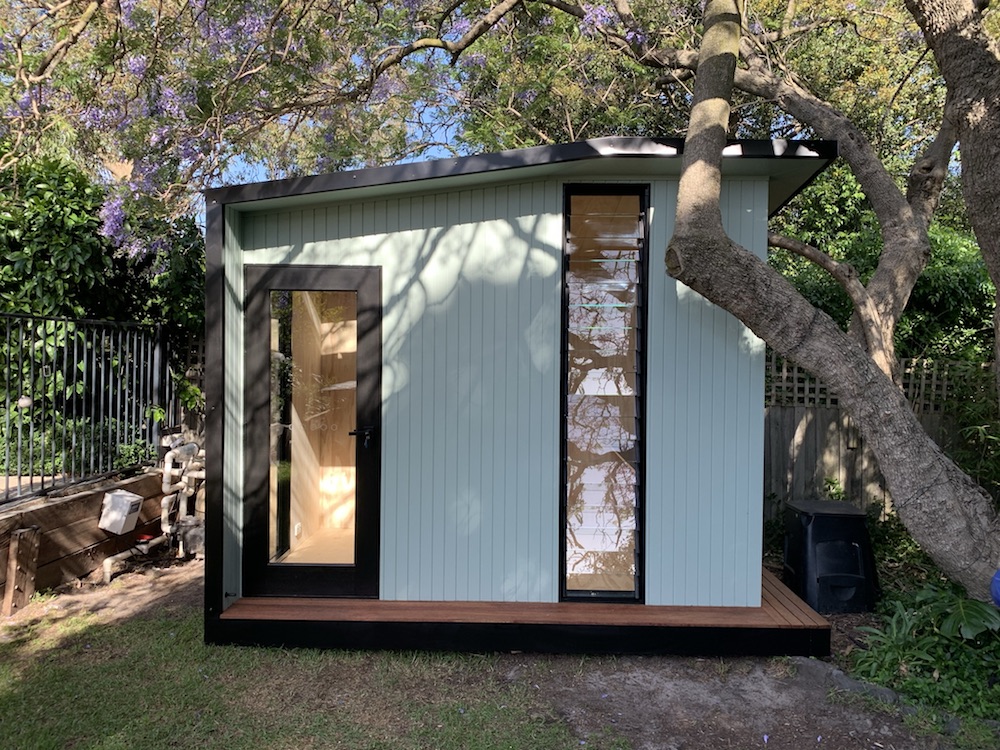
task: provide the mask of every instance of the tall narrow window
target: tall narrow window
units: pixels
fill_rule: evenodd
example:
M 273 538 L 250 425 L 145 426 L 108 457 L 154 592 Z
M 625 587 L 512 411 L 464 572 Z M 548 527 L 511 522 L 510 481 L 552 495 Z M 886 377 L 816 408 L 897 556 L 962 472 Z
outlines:
M 642 472 L 643 283 L 646 234 L 646 189 L 633 186 L 578 186 L 567 189 L 564 288 L 565 343 L 563 425 L 564 447 L 564 567 L 563 594 L 568 598 L 641 598 L 640 572 Z

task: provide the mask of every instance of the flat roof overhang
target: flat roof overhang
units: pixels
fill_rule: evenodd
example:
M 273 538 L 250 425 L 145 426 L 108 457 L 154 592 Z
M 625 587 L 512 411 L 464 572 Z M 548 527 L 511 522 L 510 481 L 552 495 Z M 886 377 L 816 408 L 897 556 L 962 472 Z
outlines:
M 554 177 L 568 179 L 600 176 L 601 172 L 635 178 L 680 177 L 684 140 L 622 137 L 607 137 L 572 143 L 402 164 L 209 189 L 204 192 L 208 206 L 224 205 L 242 212 L 291 210 L 348 200 L 377 199 L 421 192 L 467 189 L 517 181 Z M 837 157 L 837 142 L 809 140 L 732 140 L 723 153 L 723 174 L 728 177 L 765 176 L 769 179 L 769 213 L 773 215 Z

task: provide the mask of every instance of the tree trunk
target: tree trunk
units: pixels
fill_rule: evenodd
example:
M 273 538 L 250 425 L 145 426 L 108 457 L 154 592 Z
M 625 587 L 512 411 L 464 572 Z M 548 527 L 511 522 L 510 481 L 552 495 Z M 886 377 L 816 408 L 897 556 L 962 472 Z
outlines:
M 994 319 L 994 362 L 998 397 L 1000 397 L 1000 138 L 1000 53 L 995 42 L 983 27 L 980 9 L 973 0 L 906 0 L 906 5 L 920 26 L 947 85 L 950 107 L 961 150 L 962 188 L 969 216 L 989 273 L 997 291 Z
M 900 517 L 911 533 L 949 576 L 963 585 L 971 595 L 985 600 L 989 595 L 989 583 L 1000 560 L 1000 523 L 989 496 L 949 460 L 921 427 L 899 389 L 874 363 L 859 343 L 840 330 L 835 322 L 804 299 L 788 282 L 750 252 L 731 241 L 723 231 L 719 207 L 721 156 L 725 141 L 738 41 L 740 8 L 734 0 L 711 0 L 706 7 L 705 30 L 678 198 L 675 233 L 666 251 L 669 274 L 736 316 L 778 352 L 812 371 L 835 389 L 876 456 Z M 734 16 L 737 36 L 733 41 Z

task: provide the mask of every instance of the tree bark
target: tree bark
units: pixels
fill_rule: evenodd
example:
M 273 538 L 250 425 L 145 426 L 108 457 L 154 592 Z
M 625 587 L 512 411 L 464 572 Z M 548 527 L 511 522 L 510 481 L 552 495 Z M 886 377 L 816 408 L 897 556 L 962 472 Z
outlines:
M 1000 49 L 983 27 L 979 4 L 970 0 L 906 0 L 906 5 L 920 26 L 946 83 L 952 119 L 960 143 L 963 193 L 973 228 L 991 278 L 997 291 L 994 319 L 994 363 L 998 398 L 1000 398 L 1000 138 Z
M 879 369 L 858 340 L 842 332 L 833 320 L 810 304 L 788 282 L 750 252 L 728 239 L 722 227 L 720 205 L 721 159 L 734 80 L 740 7 L 735 0 L 711 0 L 706 7 L 704 40 L 698 66 L 691 123 L 686 141 L 674 234 L 666 251 L 669 274 L 736 316 L 777 351 L 822 377 L 837 393 L 876 455 L 901 519 L 913 535 L 950 577 L 962 584 L 973 597 L 988 599 L 989 582 L 1000 560 L 1000 523 L 989 496 L 949 460 L 921 427 L 898 387 Z M 737 23 L 736 40 L 731 30 Z
M 741 41 L 740 54 L 748 65 L 735 69 L 733 85 L 744 92 L 778 104 L 783 110 L 808 126 L 820 137 L 839 142 L 840 151 L 862 186 L 878 219 L 883 241 L 883 251 L 877 268 L 867 285 L 870 315 L 862 308 L 857 309 L 858 318 L 852 328 L 863 346 L 877 345 L 868 350 L 888 375 L 895 371 L 894 332 L 912 291 L 930 256 L 930 244 L 926 228 L 942 186 L 953 140 L 953 132 L 943 125 L 941 134 L 915 163 L 910 179 L 910 188 L 906 196 L 885 168 L 872 144 L 853 122 L 829 104 L 815 97 L 792 77 L 775 75 L 772 66 L 753 45 Z M 658 50 L 647 54 L 641 62 L 654 67 L 677 67 L 693 70 L 698 67 L 699 53 Z

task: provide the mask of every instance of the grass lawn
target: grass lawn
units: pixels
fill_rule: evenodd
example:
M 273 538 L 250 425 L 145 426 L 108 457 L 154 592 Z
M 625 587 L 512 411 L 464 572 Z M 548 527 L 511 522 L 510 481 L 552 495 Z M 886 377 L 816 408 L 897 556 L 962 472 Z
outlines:
M 7 748 L 217 748 L 263 750 L 267 748 L 569 748 L 582 743 L 524 686 L 499 675 L 497 657 L 400 653 L 355 653 L 204 646 L 200 611 L 189 608 L 164 615 L 106 622 L 91 614 L 81 614 L 27 628 L 0 645 L 0 746 Z M 622 748 L 628 746 L 610 737 L 589 739 L 588 747 Z
M 801 670 L 790 659 L 548 656 L 536 654 L 456 654 L 291 650 L 203 645 L 201 566 L 153 563 L 139 571 L 123 575 L 109 586 L 69 586 L 60 595 L 39 597 L 14 618 L 0 622 L 0 750 L 154 748 L 289 748 L 398 748 L 547 750 L 551 748 L 617 750 L 646 747 L 749 748 L 767 745 L 768 750 L 801 750 L 820 742 L 829 750 L 856 750 L 860 746 L 936 750 L 943 747 L 996 748 L 996 733 L 944 739 L 932 715 L 925 726 L 911 727 L 898 707 L 876 707 L 835 699 L 824 668 Z

